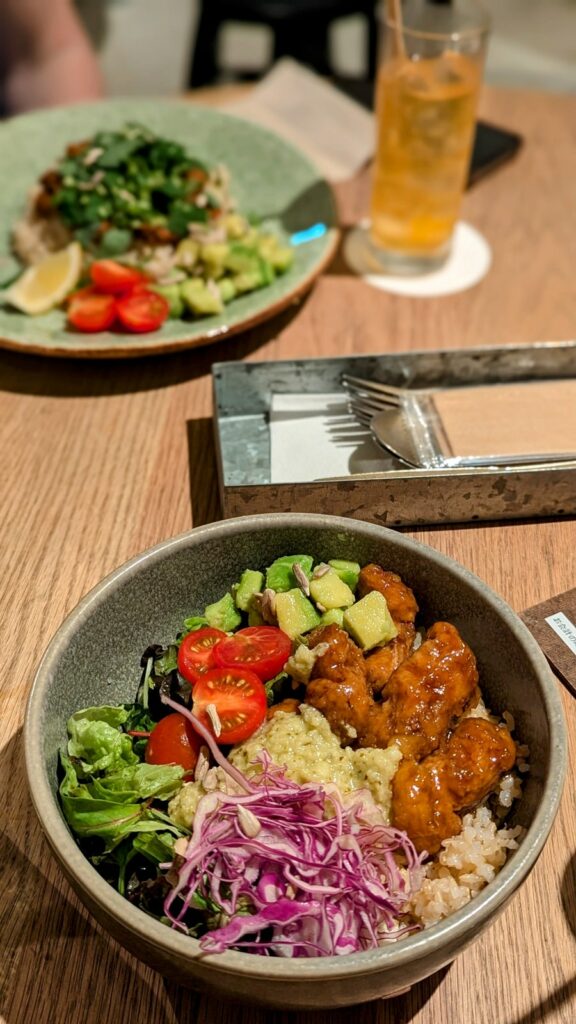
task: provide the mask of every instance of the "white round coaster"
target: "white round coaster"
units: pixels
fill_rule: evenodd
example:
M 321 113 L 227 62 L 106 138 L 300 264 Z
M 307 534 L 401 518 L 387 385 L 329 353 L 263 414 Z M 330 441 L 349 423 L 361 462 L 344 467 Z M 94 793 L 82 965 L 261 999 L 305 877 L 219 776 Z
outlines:
M 446 263 L 440 268 L 421 275 L 389 275 L 375 271 L 375 258 L 370 252 L 366 222 L 350 230 L 345 240 L 343 251 L 344 258 L 350 269 L 361 277 L 371 286 L 400 295 L 416 297 L 432 297 L 456 293 L 474 286 L 488 273 L 492 259 L 491 249 L 485 237 L 468 223 L 458 222 L 455 229 L 451 251 Z

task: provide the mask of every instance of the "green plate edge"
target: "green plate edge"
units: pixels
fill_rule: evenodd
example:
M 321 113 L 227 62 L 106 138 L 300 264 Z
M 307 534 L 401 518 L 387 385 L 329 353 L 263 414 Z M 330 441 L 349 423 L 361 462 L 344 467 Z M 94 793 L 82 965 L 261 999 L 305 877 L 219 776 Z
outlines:
M 225 163 L 231 172 L 231 190 L 240 211 L 260 217 L 270 229 L 285 237 L 320 222 L 329 227 L 324 236 L 296 247 L 293 268 L 264 289 L 235 299 L 220 315 L 189 322 L 169 320 L 158 331 L 145 335 L 104 332 L 86 336 L 67 330 L 64 313 L 58 309 L 34 318 L 0 305 L 0 347 L 51 356 L 81 358 L 127 358 L 181 350 L 219 341 L 276 315 L 307 291 L 334 255 L 338 241 L 336 204 L 330 187 L 307 157 L 275 134 L 252 123 L 220 111 L 185 101 L 116 99 L 20 115 L 0 125 L 0 284 L 14 275 L 19 265 L 11 253 L 10 230 L 25 209 L 27 192 L 62 153 L 66 145 L 102 129 L 119 127 L 127 121 L 139 121 L 157 132 L 184 143 L 190 153 L 209 163 Z

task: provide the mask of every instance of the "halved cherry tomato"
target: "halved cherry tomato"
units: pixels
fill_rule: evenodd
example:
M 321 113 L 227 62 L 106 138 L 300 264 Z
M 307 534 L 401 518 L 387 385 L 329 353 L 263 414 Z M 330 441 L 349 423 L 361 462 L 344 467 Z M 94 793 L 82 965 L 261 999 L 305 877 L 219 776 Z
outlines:
M 104 259 L 93 262 L 90 268 L 90 277 L 94 285 L 102 292 L 115 295 L 129 292 L 132 288 L 146 280 L 145 275 L 137 269 L 123 265 L 111 259 Z
M 97 332 L 105 330 L 112 326 L 117 317 L 117 306 L 115 298 L 109 295 L 93 294 L 84 294 L 72 299 L 68 308 L 67 316 L 70 324 L 79 331 L 86 332 Z
M 210 627 L 205 627 L 189 633 L 181 642 L 178 654 L 178 670 L 183 677 L 192 684 L 209 669 L 215 667 L 214 654 L 215 646 L 228 636 L 223 631 Z
M 216 665 L 224 667 L 235 667 L 252 671 L 264 681 L 270 680 L 281 671 L 291 653 L 292 642 L 289 636 L 277 627 L 264 625 L 244 628 L 225 638 L 214 650 L 214 660 Z
M 189 722 L 179 712 L 167 716 L 160 720 L 152 731 L 146 747 L 145 756 L 146 762 L 150 764 L 179 764 L 187 771 L 193 770 L 196 765 L 202 741 Z
M 207 671 L 196 683 L 193 690 L 193 711 L 204 725 L 213 732 L 218 743 L 226 745 L 241 742 L 250 737 L 262 723 L 266 715 L 267 702 L 266 693 L 263 683 L 254 672 L 233 668 L 215 668 Z M 210 704 L 215 707 L 221 726 L 221 733 L 216 737 L 213 725 L 206 708 Z
M 167 300 L 162 296 L 152 291 L 146 289 L 136 288 L 136 289 L 120 297 L 117 302 L 118 317 L 125 328 L 132 332 L 144 333 L 156 330 L 169 317 L 169 306 Z

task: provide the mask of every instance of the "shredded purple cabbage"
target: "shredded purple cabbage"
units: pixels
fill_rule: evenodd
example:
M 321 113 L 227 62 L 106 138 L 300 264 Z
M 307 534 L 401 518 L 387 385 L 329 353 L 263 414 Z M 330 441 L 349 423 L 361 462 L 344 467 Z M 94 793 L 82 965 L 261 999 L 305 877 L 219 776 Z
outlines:
M 373 948 L 418 929 L 403 919 L 409 897 L 421 885 L 421 860 L 407 834 L 387 825 L 374 823 L 374 804 L 369 809 L 365 794 L 358 792 L 344 802 L 334 787 L 294 783 L 263 753 L 257 782 L 247 779 L 224 758 L 211 735 L 190 712 L 166 698 L 165 702 L 187 717 L 208 744 L 217 762 L 244 791 L 234 795 L 214 790 L 200 799 L 185 857 L 177 872 L 179 879 L 166 898 L 164 909 L 173 926 L 187 932 L 186 915 L 200 900 L 219 907 L 222 923 L 199 939 L 202 950 L 217 954 L 233 947 L 259 954 L 298 957 L 343 954 Z

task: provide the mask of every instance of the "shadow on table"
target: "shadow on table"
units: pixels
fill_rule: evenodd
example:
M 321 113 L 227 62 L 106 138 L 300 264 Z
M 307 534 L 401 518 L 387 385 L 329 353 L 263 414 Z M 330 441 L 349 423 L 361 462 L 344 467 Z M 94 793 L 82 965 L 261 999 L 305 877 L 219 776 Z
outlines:
M 305 296 L 286 310 L 265 323 L 243 333 L 218 342 L 179 353 L 118 360 L 92 360 L 44 357 L 12 351 L 0 351 L 0 390 L 21 394 L 57 397 L 85 397 L 126 394 L 160 389 L 209 375 L 213 362 L 240 360 L 254 353 L 281 334 L 293 320 L 307 300 Z
M 186 426 L 187 432 L 190 498 L 193 527 L 200 526 L 217 521 L 221 518 L 221 509 L 217 470 L 217 458 L 212 419 L 207 417 L 187 421 Z
M 337 1009 L 298 1011 L 256 1009 L 252 1006 L 234 1005 L 234 1024 L 325 1024 L 349 1024 L 353 1018 L 355 1024 L 409 1024 L 430 999 L 445 977 L 449 968 L 447 967 L 415 986 L 403 996 Z M 176 1024 L 189 1024 L 190 1020 L 200 1024 L 218 1024 L 231 1019 L 231 1004 L 214 1001 L 211 997 L 203 996 L 165 980 L 165 991 L 173 1010 Z
M 107 1004 L 111 994 L 104 979 L 116 970 L 122 979 L 125 1007 L 122 1012 L 122 1024 L 141 1024 L 138 990 L 148 989 L 147 1002 L 153 1006 L 158 997 L 144 979 L 139 964 L 107 936 L 75 902 L 75 897 L 65 881 L 54 884 L 48 875 L 54 871 L 51 853 L 36 821 L 25 779 L 22 737 L 20 729 L 0 752 L 0 791 L 3 795 L 4 827 L 0 837 L 0 887 L 4 917 L 0 926 L 2 953 L 0 960 L 0 1019 L 8 1024 L 20 1024 L 32 1020 L 40 1024 L 67 1024 L 75 1018 L 85 1024 L 99 1024 L 109 1020 Z M 79 945 L 82 949 L 82 957 L 70 955 Z M 81 961 L 86 966 L 80 977 L 77 972 Z M 159 1008 L 156 1019 L 163 1019 L 163 1010 Z

